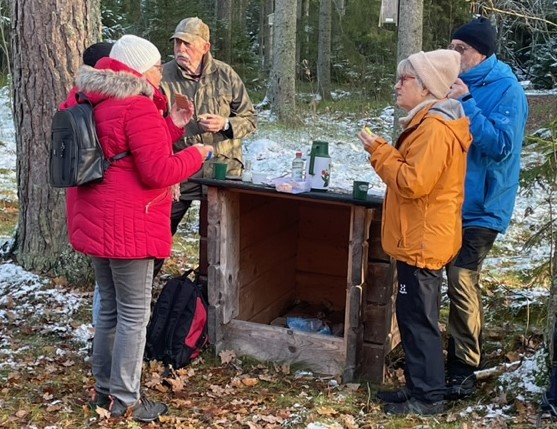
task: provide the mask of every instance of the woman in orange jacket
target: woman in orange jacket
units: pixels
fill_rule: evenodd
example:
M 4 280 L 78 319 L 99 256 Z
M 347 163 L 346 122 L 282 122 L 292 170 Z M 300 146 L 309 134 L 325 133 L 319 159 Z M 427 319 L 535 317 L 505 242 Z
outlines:
M 377 397 L 387 403 L 383 409 L 390 414 L 436 414 L 444 411 L 444 362 L 441 336 L 438 325 L 440 292 L 442 281 L 442 269 L 457 253 L 461 245 L 461 211 L 463 201 L 467 151 L 472 142 L 467 119 L 459 102 L 447 99 L 447 95 L 460 70 L 460 56 L 449 50 L 414 53 L 398 65 L 398 79 L 395 88 L 398 106 L 407 112 L 407 116 L 400 120 L 403 130 L 395 145 L 391 146 L 384 139 L 362 130 L 359 137 L 370 156 L 371 165 L 387 186 L 383 212 L 382 245 L 386 253 L 396 260 L 398 279 L 396 313 L 406 360 L 406 387 L 393 392 L 380 392 Z

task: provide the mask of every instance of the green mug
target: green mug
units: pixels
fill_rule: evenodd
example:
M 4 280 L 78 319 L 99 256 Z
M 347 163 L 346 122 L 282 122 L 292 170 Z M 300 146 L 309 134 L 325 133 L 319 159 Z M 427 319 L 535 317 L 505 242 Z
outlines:
M 353 199 L 358 200 L 366 200 L 367 198 L 367 194 L 369 187 L 369 183 L 364 181 L 354 181 L 353 184 Z
M 228 165 L 225 163 L 219 163 L 215 162 L 214 164 L 213 162 L 214 175 L 214 179 L 223 180 L 227 179 L 226 178 L 227 171 Z

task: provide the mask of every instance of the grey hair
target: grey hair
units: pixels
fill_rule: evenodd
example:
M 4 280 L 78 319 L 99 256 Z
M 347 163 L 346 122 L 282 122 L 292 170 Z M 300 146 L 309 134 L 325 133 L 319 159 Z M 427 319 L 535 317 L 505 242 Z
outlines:
M 400 61 L 397 67 L 397 76 L 404 76 L 406 75 L 415 77 L 418 85 L 421 89 L 426 89 L 424 84 L 417 74 L 414 68 L 411 63 L 408 59 L 404 59 Z

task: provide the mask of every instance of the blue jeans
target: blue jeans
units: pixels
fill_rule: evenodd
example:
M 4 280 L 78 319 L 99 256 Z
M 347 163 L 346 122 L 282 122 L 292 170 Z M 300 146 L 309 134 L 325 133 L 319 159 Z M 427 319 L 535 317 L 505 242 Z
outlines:
M 149 321 L 153 272 L 153 259 L 119 260 L 92 257 L 92 261 L 100 297 L 100 310 L 96 322 L 92 360 L 92 369 L 96 382 L 95 387 L 99 392 L 112 395 L 128 406 L 136 404 L 140 396 L 140 384 L 147 325 Z

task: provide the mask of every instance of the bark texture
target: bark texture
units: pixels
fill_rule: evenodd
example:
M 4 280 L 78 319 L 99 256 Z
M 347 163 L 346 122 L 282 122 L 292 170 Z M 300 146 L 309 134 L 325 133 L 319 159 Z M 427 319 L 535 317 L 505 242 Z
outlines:
M 297 4 L 296 0 L 281 0 L 276 2 L 274 16 L 273 32 L 274 36 L 272 66 L 270 79 L 269 96 L 272 112 L 276 114 L 280 122 L 285 123 L 293 123 L 297 122 L 295 101 L 295 66 L 296 44 L 296 18 Z
M 12 35 L 11 44 L 13 56 L 14 120 L 16 132 L 18 193 L 20 208 L 14 255 L 23 267 L 30 270 L 60 274 L 60 270 L 75 270 L 77 275 L 83 267 L 83 259 L 73 253 L 67 243 L 65 207 L 65 192 L 49 187 L 48 167 L 51 119 L 59 103 L 65 99 L 72 85 L 74 76 L 81 64 L 82 53 L 87 46 L 100 39 L 100 0 L 13 0 L 11 12 Z

